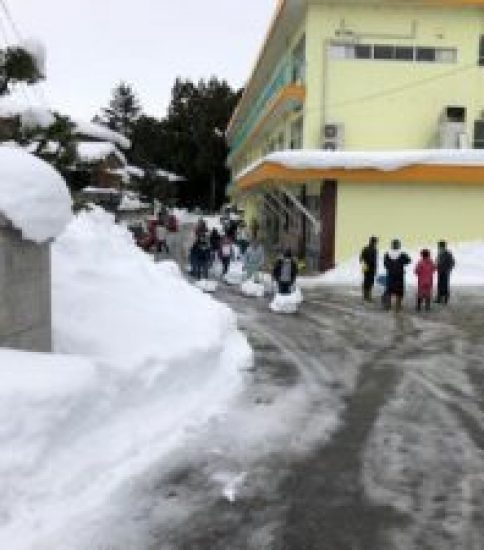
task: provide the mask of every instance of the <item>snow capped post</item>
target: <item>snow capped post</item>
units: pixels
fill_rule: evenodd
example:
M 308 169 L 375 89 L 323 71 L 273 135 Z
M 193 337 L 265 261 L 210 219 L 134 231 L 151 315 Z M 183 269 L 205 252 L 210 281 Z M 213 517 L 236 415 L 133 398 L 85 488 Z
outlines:
M 17 148 L 0 146 L 0 347 L 37 351 L 52 351 L 50 242 L 65 228 L 71 217 L 71 199 L 63 178 L 49 165 Z

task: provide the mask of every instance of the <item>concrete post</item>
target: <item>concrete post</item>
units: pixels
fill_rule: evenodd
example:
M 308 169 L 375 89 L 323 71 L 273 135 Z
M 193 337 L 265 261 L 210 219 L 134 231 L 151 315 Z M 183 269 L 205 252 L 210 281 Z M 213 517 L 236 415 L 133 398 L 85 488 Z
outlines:
M 9 221 L 0 214 L 0 347 L 5 347 L 30 351 L 48 352 L 52 350 L 51 309 L 51 286 L 50 243 L 40 245 L 24 240 L 20 232 L 13 228 Z

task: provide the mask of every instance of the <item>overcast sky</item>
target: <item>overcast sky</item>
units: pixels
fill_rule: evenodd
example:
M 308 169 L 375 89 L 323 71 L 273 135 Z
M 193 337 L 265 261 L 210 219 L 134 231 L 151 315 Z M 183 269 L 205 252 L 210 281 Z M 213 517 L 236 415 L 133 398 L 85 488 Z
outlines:
M 165 114 L 173 82 L 177 75 L 197 80 L 213 74 L 226 79 L 234 87 L 242 86 L 250 71 L 266 31 L 277 0 L 7 0 L 14 20 L 23 36 L 37 38 L 47 47 L 47 80 L 44 86 L 45 95 L 52 106 L 74 116 L 91 118 L 109 99 L 113 86 L 122 79 L 132 83 L 146 113 L 158 116 Z

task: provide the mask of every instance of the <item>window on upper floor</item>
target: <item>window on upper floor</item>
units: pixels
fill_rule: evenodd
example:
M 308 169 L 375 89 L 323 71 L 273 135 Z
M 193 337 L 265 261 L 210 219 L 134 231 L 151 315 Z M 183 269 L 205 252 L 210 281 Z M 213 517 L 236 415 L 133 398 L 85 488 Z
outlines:
M 291 123 L 290 134 L 290 149 L 302 149 L 303 145 L 303 116 Z
M 478 62 L 479 66 L 484 66 L 484 35 L 482 35 L 480 36 L 479 45 L 479 57 Z
M 396 46 L 395 51 L 395 58 L 396 60 L 405 61 L 413 61 L 415 57 L 415 48 L 410 46 Z
M 292 83 L 302 83 L 305 81 L 306 61 L 306 40 L 304 35 L 294 49 L 292 53 L 292 70 L 291 79 Z
M 440 48 L 420 46 L 405 46 L 386 44 L 357 44 L 334 42 L 329 45 L 329 58 L 336 59 L 379 60 L 387 61 L 414 62 L 448 63 L 449 64 L 457 62 L 457 48 Z M 484 64 L 484 42 L 482 45 L 482 64 Z
M 395 46 L 387 45 L 374 45 L 374 53 L 373 58 L 376 59 L 390 60 L 395 58 Z

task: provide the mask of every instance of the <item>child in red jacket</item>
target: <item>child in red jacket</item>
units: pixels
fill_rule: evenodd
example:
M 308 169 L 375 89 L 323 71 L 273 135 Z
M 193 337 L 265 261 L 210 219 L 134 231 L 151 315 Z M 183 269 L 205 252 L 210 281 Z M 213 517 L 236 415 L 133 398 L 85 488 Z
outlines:
M 426 310 L 429 311 L 432 297 L 433 282 L 434 274 L 436 270 L 436 266 L 431 257 L 429 249 L 425 249 L 421 251 L 421 258 L 416 267 L 415 268 L 415 272 L 418 281 L 417 296 L 417 310 L 420 311 L 423 301 L 425 304 Z

